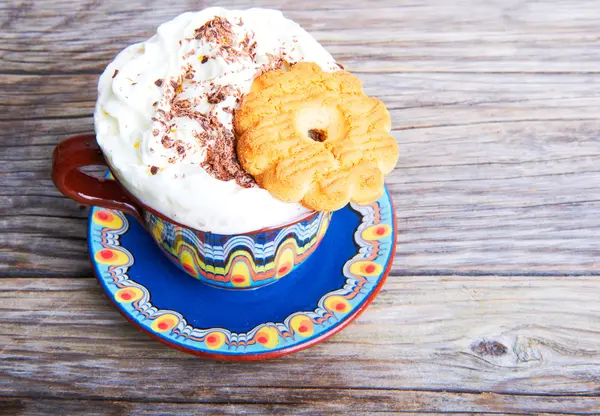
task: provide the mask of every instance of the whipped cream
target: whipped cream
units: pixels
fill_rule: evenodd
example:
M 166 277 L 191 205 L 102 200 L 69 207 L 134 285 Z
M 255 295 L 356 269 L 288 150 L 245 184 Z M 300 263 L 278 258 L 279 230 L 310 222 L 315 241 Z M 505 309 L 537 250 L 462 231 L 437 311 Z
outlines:
M 300 204 L 285 203 L 276 199 L 255 184 L 254 179 L 242 170 L 236 158 L 232 119 L 241 97 L 249 91 L 255 77 L 266 71 L 302 61 L 316 62 L 326 72 L 340 69 L 331 55 L 310 35 L 297 24 L 283 16 L 279 11 L 263 9 L 237 11 L 220 8 L 209 8 L 199 12 L 185 13 L 158 27 L 157 34 L 145 42 L 135 44 L 123 50 L 101 75 L 98 88 L 99 94 L 95 112 L 95 128 L 98 142 L 115 175 L 128 190 L 145 204 L 178 222 L 197 229 L 224 234 L 236 234 L 288 223 L 308 213 Z

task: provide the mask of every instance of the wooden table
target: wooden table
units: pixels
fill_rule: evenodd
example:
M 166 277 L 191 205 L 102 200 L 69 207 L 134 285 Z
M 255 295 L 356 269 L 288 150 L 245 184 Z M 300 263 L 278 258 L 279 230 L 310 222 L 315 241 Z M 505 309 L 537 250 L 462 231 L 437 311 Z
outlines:
M 600 412 L 600 6 L 597 1 L 465 0 L 308 1 L 172 2 L 131 0 L 57 1 L 3 1 L 0 16 L 0 118 L 0 413 L 9 414 L 315 413 L 436 412 Z M 86 245 L 87 209 L 59 195 L 50 179 L 50 156 L 55 143 L 70 135 L 92 131 L 97 76 L 122 47 L 149 38 L 158 24 L 184 12 L 213 4 L 244 8 L 255 5 L 282 9 L 320 40 L 337 59 L 364 81 L 366 91 L 388 104 L 402 159 L 388 181 L 396 205 L 399 229 L 398 248 L 392 273 L 379 297 L 364 315 L 339 335 L 311 349 L 273 361 L 250 363 L 221 363 L 199 359 L 162 346 L 128 324 L 104 296 L 91 272 Z

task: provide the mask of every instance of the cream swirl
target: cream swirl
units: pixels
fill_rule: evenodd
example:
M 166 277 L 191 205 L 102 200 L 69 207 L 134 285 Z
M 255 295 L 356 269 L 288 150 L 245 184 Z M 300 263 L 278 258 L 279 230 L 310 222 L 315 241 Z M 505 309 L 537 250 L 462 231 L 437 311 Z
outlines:
M 197 229 L 226 234 L 243 233 L 292 221 L 307 212 L 301 205 L 285 203 L 274 198 L 265 190 L 257 187 L 252 178 L 241 169 L 235 156 L 235 141 L 232 124 L 233 112 L 238 106 L 241 96 L 249 91 L 255 77 L 267 70 L 302 61 L 315 62 L 326 71 L 335 71 L 338 67 L 331 55 L 311 36 L 298 25 L 275 10 L 256 9 L 233 11 L 220 8 L 210 8 L 199 12 L 185 13 L 159 27 L 156 35 L 145 42 L 133 45 L 121 52 L 100 77 L 98 100 L 95 113 L 95 126 L 98 141 L 112 169 L 122 183 L 141 201 L 176 221 Z

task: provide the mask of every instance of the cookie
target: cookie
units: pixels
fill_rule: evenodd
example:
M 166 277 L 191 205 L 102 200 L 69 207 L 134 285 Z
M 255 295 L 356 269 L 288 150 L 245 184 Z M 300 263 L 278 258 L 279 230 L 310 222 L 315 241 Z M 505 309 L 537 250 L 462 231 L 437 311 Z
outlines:
M 382 195 L 384 175 L 392 171 L 398 159 L 398 148 L 395 139 L 390 135 L 391 123 L 389 113 L 381 101 L 365 95 L 359 79 L 346 71 L 324 72 L 314 63 L 298 63 L 289 70 L 270 71 L 256 78 L 250 91 L 243 99 L 234 119 L 234 125 L 237 136 L 237 155 L 242 167 L 255 178 L 258 184 L 280 200 L 287 202 L 300 202 L 308 208 L 320 211 L 333 211 L 341 208 L 351 201 L 362 204 L 373 202 Z

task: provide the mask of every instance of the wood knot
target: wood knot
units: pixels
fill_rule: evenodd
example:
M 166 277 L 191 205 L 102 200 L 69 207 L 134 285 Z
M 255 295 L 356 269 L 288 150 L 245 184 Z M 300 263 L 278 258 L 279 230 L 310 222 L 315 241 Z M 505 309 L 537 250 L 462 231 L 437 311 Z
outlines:
M 475 353 L 481 356 L 490 356 L 495 357 L 503 355 L 507 353 L 507 348 L 503 344 L 496 341 L 491 341 L 483 340 L 478 342 L 471 345 L 471 350 Z

